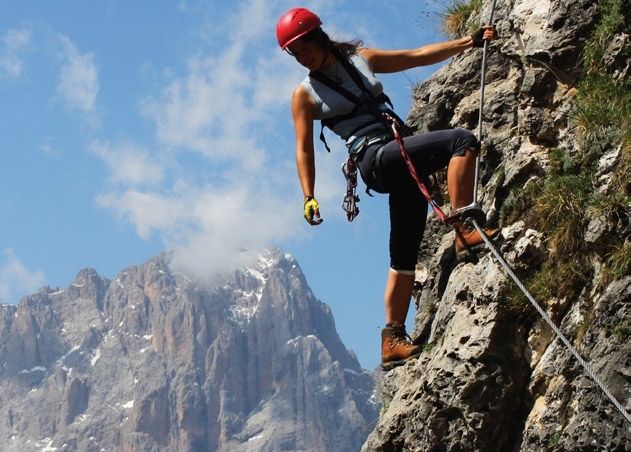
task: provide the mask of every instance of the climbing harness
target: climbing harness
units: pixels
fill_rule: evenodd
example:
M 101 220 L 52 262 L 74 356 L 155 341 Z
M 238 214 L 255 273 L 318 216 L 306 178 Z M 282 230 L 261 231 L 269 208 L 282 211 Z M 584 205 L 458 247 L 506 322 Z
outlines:
M 615 397 L 586 361 L 582 357 L 561 331 L 554 323 L 544 310 L 536 301 L 517 277 L 508 264 L 503 258 L 484 231 L 481 226 L 487 221 L 485 215 L 483 222 L 476 212 L 481 210 L 477 201 L 478 178 L 480 158 L 479 152 L 476 161 L 474 192 L 474 202 L 469 206 L 459 210 L 465 224 L 474 227 L 494 256 L 506 272 L 520 289 L 552 330 L 568 349 L 581 365 L 587 373 L 624 417 L 627 423 L 631 423 L 631 415 L 627 412 L 625 408 Z M 478 132 L 478 140 L 482 142 L 482 125 L 486 61 L 486 53 L 488 42 L 484 41 L 481 75 L 480 102 Z M 493 23 L 493 16 L 496 4 L 496 0 L 494 0 L 489 23 Z
M 356 204 L 360 201 L 359 197 L 356 193 L 357 183 L 357 156 L 368 144 L 372 144 L 373 140 L 383 140 L 387 134 L 385 130 L 391 130 L 391 124 L 395 124 L 404 130 L 404 134 L 411 135 L 412 132 L 391 108 L 392 104 L 387 95 L 383 93 L 377 98 L 367 91 L 359 73 L 346 57 L 339 55 L 338 60 L 347 73 L 362 92 L 360 96 L 355 95 L 326 76 L 316 71 L 311 71 L 309 76 L 340 94 L 355 105 L 351 112 L 322 120 L 322 130 L 319 137 L 329 152 L 331 152 L 326 142 L 323 131 L 324 127 L 328 127 L 332 129 L 337 122 L 355 116 L 358 110 L 362 110 L 371 114 L 374 120 L 360 126 L 358 131 L 378 121 L 384 126 L 375 130 L 375 135 L 357 138 L 354 142 L 349 145 L 349 158 L 342 166 L 342 171 L 347 183 L 347 189 L 342 202 L 342 208 L 346 212 L 348 221 L 352 222 L 359 213 L 359 209 Z

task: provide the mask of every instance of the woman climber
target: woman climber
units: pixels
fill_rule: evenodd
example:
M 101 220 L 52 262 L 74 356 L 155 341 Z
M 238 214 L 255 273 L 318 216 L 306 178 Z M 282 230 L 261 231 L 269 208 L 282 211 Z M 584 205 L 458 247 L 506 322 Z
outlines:
M 321 120 L 346 142 L 363 180 L 369 189 L 389 195 L 390 229 L 390 265 L 384 295 L 386 324 L 382 332 L 381 366 L 386 371 L 420 355 L 421 347 L 413 344 L 405 329 L 405 322 L 412 296 L 418 251 L 425 229 L 428 205 L 412 176 L 394 136 L 380 118 L 362 108 L 331 86 L 339 85 L 360 99 L 366 89 L 375 99 L 383 99 L 382 85 L 374 73 L 391 73 L 440 62 L 473 47 L 482 47 L 485 40 L 494 40 L 495 32 L 493 26 L 484 26 L 470 36 L 408 50 L 384 50 L 362 47 L 362 41 L 338 42 L 331 40 L 321 27 L 322 23 L 317 15 L 305 8 L 293 8 L 283 15 L 277 23 L 276 32 L 279 45 L 311 72 L 293 92 L 291 104 L 296 138 L 296 163 L 304 198 L 304 216 L 312 226 L 322 222 L 315 192 L 314 120 Z M 471 205 L 474 199 L 473 194 L 476 160 L 481 145 L 471 132 L 463 129 L 449 129 L 404 137 L 403 141 L 418 176 L 427 176 L 447 166 L 447 186 L 454 210 Z M 485 244 L 476 230 L 460 224 L 456 229 L 455 248 L 457 253 L 471 252 Z M 359 72 L 363 86 L 359 87 L 351 72 Z M 500 230 L 485 230 L 487 236 L 494 237 Z M 326 83 L 322 83 L 322 76 L 331 80 Z

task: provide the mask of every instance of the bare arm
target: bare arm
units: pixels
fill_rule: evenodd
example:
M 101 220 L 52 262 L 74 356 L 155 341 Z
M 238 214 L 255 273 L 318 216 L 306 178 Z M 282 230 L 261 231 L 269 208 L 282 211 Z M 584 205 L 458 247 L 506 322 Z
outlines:
M 313 138 L 313 126 L 315 114 L 315 105 L 312 99 L 304 88 L 300 86 L 294 91 L 292 98 L 292 113 L 296 138 L 296 162 L 299 177 L 304 197 L 314 197 L 315 183 L 315 156 Z
M 320 218 L 319 206 L 314 196 L 315 190 L 315 153 L 313 139 L 313 127 L 316 109 L 314 101 L 303 87 L 299 86 L 294 92 L 292 98 L 292 112 L 296 137 L 296 161 L 298 173 L 303 193 L 305 197 L 304 208 L 304 216 L 308 223 L 314 226 L 321 224 L 323 220 Z
M 426 45 L 415 49 L 399 50 L 383 50 L 372 48 L 364 48 L 359 50 L 359 53 L 367 59 L 372 66 L 375 73 L 390 73 L 397 72 L 420 66 L 430 65 L 441 62 L 462 52 L 474 46 L 473 40 L 471 36 L 467 36 L 459 39 Z M 489 26 L 485 26 L 484 39 L 492 40 L 495 36 L 493 27 Z

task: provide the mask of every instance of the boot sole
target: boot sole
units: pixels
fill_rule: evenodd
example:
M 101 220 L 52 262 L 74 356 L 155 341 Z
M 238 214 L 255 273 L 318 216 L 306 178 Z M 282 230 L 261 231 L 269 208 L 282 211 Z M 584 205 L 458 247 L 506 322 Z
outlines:
M 473 257 L 483 250 L 484 249 L 486 244 L 485 243 L 481 243 L 481 244 L 476 245 L 465 248 L 459 251 L 456 251 L 457 258 L 460 259 L 464 259 Z
M 384 362 L 383 360 L 381 363 L 381 367 L 383 371 L 387 371 L 391 370 L 396 367 L 398 367 L 404 365 L 409 361 L 417 358 L 421 355 L 418 353 L 407 358 L 399 360 L 395 360 Z

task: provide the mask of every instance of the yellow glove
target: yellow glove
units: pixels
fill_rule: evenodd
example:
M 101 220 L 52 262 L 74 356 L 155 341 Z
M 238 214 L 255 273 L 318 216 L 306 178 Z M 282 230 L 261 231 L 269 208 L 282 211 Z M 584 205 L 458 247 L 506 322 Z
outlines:
M 324 221 L 320 218 L 319 205 L 317 201 L 314 197 L 307 196 L 304 200 L 304 216 L 308 223 L 312 225 L 318 225 Z

